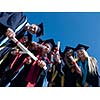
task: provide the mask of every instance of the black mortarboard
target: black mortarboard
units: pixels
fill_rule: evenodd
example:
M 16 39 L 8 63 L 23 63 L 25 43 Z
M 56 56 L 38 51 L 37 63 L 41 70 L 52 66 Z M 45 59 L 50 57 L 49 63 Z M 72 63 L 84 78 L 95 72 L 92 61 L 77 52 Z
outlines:
M 44 43 L 44 44 L 47 43 L 50 45 L 52 51 L 54 49 L 55 45 L 55 43 L 53 39 L 47 39 L 49 40 L 45 40 Z
M 43 23 L 41 23 L 37 26 L 39 26 L 39 29 L 37 33 L 36 32 L 36 37 L 38 37 L 42 35 L 44 35 L 44 30 Z
M 46 44 L 47 42 L 50 46 L 52 50 L 53 50 L 56 45 L 55 44 L 54 40 L 53 39 L 43 40 L 40 38 L 39 37 L 39 41 L 36 43 L 40 43 L 41 45 L 41 43 Z
M 85 45 L 81 44 L 80 45 L 79 43 L 75 49 L 76 51 L 82 49 L 87 50 L 89 47 Z
M 67 51 L 71 51 L 69 50 L 73 51 L 76 49 L 74 48 L 69 46 L 66 46 L 65 50 L 64 48 L 64 55 Z

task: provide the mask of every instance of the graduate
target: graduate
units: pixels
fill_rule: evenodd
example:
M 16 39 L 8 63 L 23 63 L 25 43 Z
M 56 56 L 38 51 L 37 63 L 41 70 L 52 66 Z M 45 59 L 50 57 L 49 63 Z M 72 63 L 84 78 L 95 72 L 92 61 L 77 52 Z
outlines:
M 3 81 L 1 86 L 4 86 L 6 84 L 8 83 L 6 82 L 10 82 L 10 85 L 9 84 L 5 86 L 10 86 L 12 86 L 10 87 L 14 86 L 12 87 L 19 86 L 17 87 L 22 86 L 20 87 L 28 85 L 27 84 L 26 77 L 32 65 L 33 68 L 32 63 L 36 62 L 34 60 L 29 57 L 27 56 L 29 55 L 24 54 L 22 54 L 19 59 L 15 60 L 17 61 L 15 63 L 13 59 L 14 64 L 13 62 L 10 66 L 12 66 L 9 71 L 5 72 L 6 76 L 6 80 Z M 48 48 L 46 48 L 47 47 L 42 45 L 35 42 L 30 42 L 31 39 L 29 37 L 28 41 L 29 40 L 27 43 L 27 39 L 25 35 L 20 41 L 25 45 L 26 45 L 26 46 L 30 51 L 36 55 L 38 52 L 39 54 L 41 50 L 45 47 L 45 49 L 47 50 L 45 50 L 47 53 Z M 38 65 L 38 67 L 43 67 L 45 63 L 46 62 L 41 61 L 43 60 L 39 60 L 37 61 L 36 61 Z M 21 52 L 23 53 L 23 51 L 16 51 L 18 50 L 14 51 L 14 52 L 12 51 L 14 55 L 16 54 L 20 54 Z M 27 60 L 28 57 L 28 62 Z M 13 67 L 12 65 L 13 63 Z
M 24 35 L 26 31 L 32 35 L 32 34 L 36 34 L 36 37 L 38 37 L 44 34 L 43 31 L 44 33 L 43 23 L 41 23 L 38 25 L 34 24 L 30 25 L 28 22 L 27 18 L 23 13 L 19 12 L 1 12 L 0 15 L 0 48 L 3 48 L 1 49 L 0 50 L 0 60 L 2 59 L 5 54 L 11 50 L 11 48 L 15 46 L 15 45 L 11 40 L 11 38 L 15 37 L 15 35 L 18 40 Z
M 19 67 L 21 63 L 24 59 L 25 57 L 26 59 L 25 55 L 24 55 L 20 58 L 19 59 L 10 71 L 9 76 L 7 79 L 8 80 L 4 80 L 1 85 L 1 86 L 5 86 L 4 85 L 7 84 L 6 86 L 15 87 L 17 86 L 18 88 L 19 86 L 23 87 L 27 86 L 27 83 L 29 87 L 30 85 L 29 83 L 33 81 L 38 79 L 36 86 L 40 86 L 44 85 L 42 86 L 47 86 L 46 78 L 45 78 L 43 83 L 43 79 L 41 77 L 41 75 L 44 75 L 45 73 L 46 72 L 42 70 L 44 70 L 43 67 L 45 64 L 45 63 L 49 64 L 48 63 L 47 53 L 50 52 L 51 48 L 50 46 L 52 46 L 52 42 L 50 45 L 49 41 L 53 41 L 51 39 L 50 40 L 46 40 L 45 44 L 46 46 L 39 45 L 38 43 L 34 44 L 34 42 L 32 46 L 32 43 L 28 49 L 32 51 L 32 49 L 34 53 L 35 51 L 37 55 L 38 52 L 40 55 L 40 53 L 43 49 L 42 55 L 41 53 L 40 57 L 39 59 L 42 59 L 37 61 L 37 62 L 38 63 L 33 66 L 32 64 L 36 61 L 31 61 L 31 62 L 26 64 L 26 62 L 20 67 L 18 72 L 16 73 L 14 73 L 16 69 L 17 67 L 18 69 L 18 65 Z M 31 76 L 29 75 L 31 74 L 28 75 L 28 71 L 30 73 L 30 71 L 33 70 L 33 72 Z M 8 84 L 6 83 L 9 81 L 10 81 L 10 85 Z M 45 66 L 48 67 L 48 65 Z M 27 79 L 27 74 L 28 76 L 28 77 Z M 38 46 L 33 46 L 36 45 Z M 47 42 L 49 43 L 46 43 Z M 34 48 L 35 47 L 37 48 Z M 46 48 L 47 47 L 49 48 Z M 30 80 L 32 81 L 29 81 Z M 32 84 L 31 85 L 32 87 Z
M 1 12 L 0 15 L 0 39 L 4 34 L 4 36 L 7 35 L 9 37 L 11 37 L 15 35 L 14 32 L 15 32 L 17 36 L 20 32 L 20 30 L 24 28 L 26 30 L 27 30 L 33 34 L 36 34 L 37 37 L 41 35 L 43 35 L 43 23 L 42 23 L 38 25 L 34 24 L 30 25 L 28 22 L 27 17 L 21 12 Z
M 76 75 L 75 66 L 70 58 L 72 55 L 73 59 L 75 59 L 74 56 L 75 56 L 74 53 L 74 48 L 69 46 L 66 46 L 64 51 L 63 54 L 63 60 L 65 64 L 63 68 L 64 74 L 64 87 L 76 87 Z
M 43 39 L 41 43 L 47 48 L 41 48 L 43 49 L 39 51 L 41 52 L 38 52 L 39 57 L 40 55 L 39 59 L 40 59 L 46 63 L 47 70 L 46 68 L 46 70 L 44 70 L 42 65 L 42 67 L 37 67 L 41 64 L 37 63 L 34 67 L 35 68 L 31 68 L 28 75 L 26 79 L 28 82 L 27 87 L 32 87 L 30 86 L 34 87 L 32 86 L 41 87 L 47 87 L 48 85 L 48 81 L 47 77 L 48 79 L 47 74 L 50 67 L 50 60 L 48 56 L 52 50 L 55 44 L 53 39 L 47 39 L 49 40 L 44 40 L 43 42 Z
M 12 79 L 17 72 L 15 71 L 19 68 L 19 70 L 22 66 L 20 68 L 19 67 L 20 65 L 28 55 L 24 52 L 22 51 L 16 46 L 17 47 L 12 48 L 11 52 L 8 53 L 8 55 L 0 65 L 0 73 L 1 77 L 0 75 L 1 81 L 0 82 L 1 82 L 0 86 L 5 86 L 9 81 L 10 83 L 11 77 Z M 26 35 L 22 37 L 19 41 L 25 46 L 27 47 L 25 48 L 29 48 L 30 44 L 32 40 L 32 38 L 30 34 L 27 35 L 26 33 Z
M 85 87 L 97 87 L 99 83 L 98 81 L 99 79 L 98 71 L 98 67 L 96 58 L 89 56 L 88 52 L 87 54 L 87 49 L 90 47 L 87 46 L 82 44 L 78 44 L 76 48 L 75 49 L 77 53 L 77 57 L 78 57 L 77 63 L 81 69 L 82 73 L 82 77 L 79 78 L 79 80 L 80 86 Z
M 12 47 L 11 52 L 8 52 L 3 58 L 0 63 L 0 74 L 2 72 L 6 72 L 3 70 L 6 70 L 6 67 L 10 65 L 8 64 L 11 64 L 15 57 L 15 55 L 12 55 L 12 52 L 19 50 L 21 51 L 17 46 L 13 48 Z M 19 40 L 24 46 L 28 47 L 28 46 L 32 40 L 32 38 L 31 34 L 27 34 L 25 35 L 21 38 Z
M 48 86 L 51 87 L 63 87 L 64 85 L 64 76 L 63 78 L 64 74 L 63 69 L 64 64 L 62 59 L 60 47 L 59 49 L 57 45 L 55 45 L 55 47 L 53 51 L 53 54 L 51 54 L 51 58 L 53 56 L 52 64 L 49 71 L 48 72 L 49 82 Z M 58 52 L 58 50 L 59 50 L 59 51 Z

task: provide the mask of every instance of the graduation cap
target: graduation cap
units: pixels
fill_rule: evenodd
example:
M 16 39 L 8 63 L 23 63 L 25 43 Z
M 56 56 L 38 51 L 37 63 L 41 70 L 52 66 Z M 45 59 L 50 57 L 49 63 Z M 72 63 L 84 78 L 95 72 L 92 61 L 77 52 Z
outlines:
M 39 26 L 38 32 L 36 33 L 36 37 L 38 37 L 42 35 L 44 35 L 43 31 L 44 33 L 43 23 L 41 23 L 37 26 Z
M 80 45 L 79 43 L 75 49 L 76 51 L 82 49 L 87 50 L 89 47 L 85 45 L 81 44 Z
M 66 46 L 66 48 L 64 50 L 64 54 L 69 51 L 72 52 L 76 49 L 70 46 Z
M 75 48 L 74 48 L 70 46 L 66 46 L 63 52 L 62 53 L 62 57 L 65 57 L 65 54 L 68 53 L 72 53 L 72 56 L 74 56 L 74 54 Z
M 39 40 L 37 43 L 38 43 L 42 44 L 40 43 L 47 44 L 45 43 L 49 44 L 52 50 L 55 48 L 53 47 L 56 47 L 55 43 L 53 39 L 42 40 L 40 37 Z
M 48 43 L 50 46 L 52 51 L 56 45 L 55 44 L 55 43 L 53 39 L 47 39 L 49 40 L 45 40 L 44 43 L 44 44 Z

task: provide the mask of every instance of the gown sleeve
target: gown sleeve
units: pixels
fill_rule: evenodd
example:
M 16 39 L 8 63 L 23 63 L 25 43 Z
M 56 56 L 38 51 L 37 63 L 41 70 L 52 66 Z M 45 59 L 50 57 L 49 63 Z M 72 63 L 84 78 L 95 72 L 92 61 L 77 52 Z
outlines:
M 0 15 L 0 30 L 3 35 L 6 31 L 8 27 L 9 28 L 13 29 L 14 32 L 15 30 L 15 29 L 25 21 L 26 17 L 27 16 L 24 16 L 22 12 L 1 12 Z

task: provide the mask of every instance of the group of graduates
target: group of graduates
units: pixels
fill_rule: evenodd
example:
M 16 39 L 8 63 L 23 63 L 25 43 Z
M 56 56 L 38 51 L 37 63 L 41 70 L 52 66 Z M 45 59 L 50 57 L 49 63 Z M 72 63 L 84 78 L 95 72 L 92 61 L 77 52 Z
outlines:
M 38 24 L 40 25 L 34 24 L 30 25 L 28 22 L 27 17 L 21 12 L 1 12 L 0 15 L 0 87 L 95 87 L 99 86 L 99 80 L 98 69 L 97 60 L 93 57 L 89 56 L 87 52 L 88 46 L 81 44 L 79 44 L 74 48 L 70 46 L 66 46 L 63 52 L 61 51 L 60 46 L 60 40 L 57 45 L 53 39 L 42 40 L 40 37 L 45 34 L 44 33 L 44 28 L 43 23 Z M 38 38 L 38 42 L 33 41 L 32 37 L 35 33 L 36 34 L 36 38 Z

